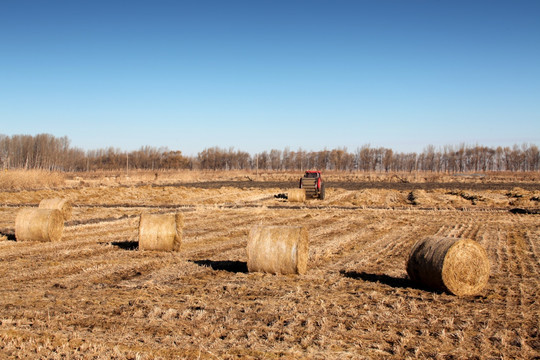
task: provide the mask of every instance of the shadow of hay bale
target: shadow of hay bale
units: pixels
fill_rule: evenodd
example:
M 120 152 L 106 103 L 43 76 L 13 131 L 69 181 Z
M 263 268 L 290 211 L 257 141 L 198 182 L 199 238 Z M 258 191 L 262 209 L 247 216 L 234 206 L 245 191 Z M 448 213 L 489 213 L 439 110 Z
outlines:
M 123 250 L 134 251 L 134 250 L 138 250 L 139 244 L 139 242 L 137 241 L 120 241 L 116 242 L 111 242 L 110 244 Z
M 219 270 L 226 271 L 234 273 L 248 273 L 247 262 L 239 261 L 226 261 L 228 260 L 223 261 L 203 260 L 188 260 L 200 266 L 206 267 L 210 267 L 214 270 L 219 271 Z
M 16 239 L 15 232 L 12 230 L 8 230 L 2 229 L 4 230 L 0 230 L 0 239 L 4 238 L 2 239 L 9 241 L 16 241 Z
M 415 289 L 427 291 L 435 293 L 443 293 L 442 291 L 438 290 L 431 289 L 423 286 L 407 278 L 399 278 L 390 276 L 383 274 L 373 274 L 364 272 L 348 271 L 343 271 L 343 270 L 339 272 L 344 277 L 371 282 L 384 284 L 394 288 L 411 289 Z
M 517 208 L 513 208 L 508 211 L 514 214 L 540 214 L 540 209 L 531 209 Z

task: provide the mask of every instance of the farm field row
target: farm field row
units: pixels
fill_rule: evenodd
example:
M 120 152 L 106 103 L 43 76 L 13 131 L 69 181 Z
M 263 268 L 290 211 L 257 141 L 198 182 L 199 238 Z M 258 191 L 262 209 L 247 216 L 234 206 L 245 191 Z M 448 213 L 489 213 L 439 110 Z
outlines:
M 537 295 L 540 289 L 540 216 L 514 214 L 507 210 L 516 207 L 535 208 L 538 189 L 460 190 L 446 188 L 416 191 L 389 189 L 348 190 L 341 188 L 327 188 L 327 200 L 292 204 L 273 197 L 284 188 L 231 186 L 215 188 L 148 185 L 132 187 L 83 187 L 55 190 L 0 192 L 0 230 L 8 240 L 0 241 L 0 355 L 7 357 L 84 358 L 107 359 L 199 358 L 220 359 L 247 358 L 334 359 L 431 357 L 436 358 L 534 358 L 540 356 L 540 305 Z M 491 264 L 491 276 L 485 290 L 476 297 L 458 297 L 421 288 L 407 279 L 405 265 L 410 249 L 417 240 L 432 235 L 469 238 L 485 247 Z M 308 274 L 300 276 L 279 276 L 247 272 L 246 255 L 247 234 L 253 225 L 305 225 L 309 234 Z M 37 205 L 42 198 L 61 196 L 73 201 L 73 218 L 66 223 L 62 241 L 55 243 L 16 242 L 11 239 L 18 208 Z M 139 214 L 143 211 L 166 213 L 183 212 L 185 224 L 181 252 L 138 251 L 137 247 Z

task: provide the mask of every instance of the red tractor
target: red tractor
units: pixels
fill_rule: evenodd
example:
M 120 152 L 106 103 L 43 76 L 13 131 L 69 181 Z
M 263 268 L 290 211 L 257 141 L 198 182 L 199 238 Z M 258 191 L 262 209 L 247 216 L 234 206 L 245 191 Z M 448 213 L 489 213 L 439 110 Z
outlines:
M 325 199 L 325 185 L 323 180 L 321 176 L 321 171 L 306 171 L 304 175 L 300 180 L 299 187 L 305 189 L 306 194 L 306 198 L 317 198 L 321 200 Z

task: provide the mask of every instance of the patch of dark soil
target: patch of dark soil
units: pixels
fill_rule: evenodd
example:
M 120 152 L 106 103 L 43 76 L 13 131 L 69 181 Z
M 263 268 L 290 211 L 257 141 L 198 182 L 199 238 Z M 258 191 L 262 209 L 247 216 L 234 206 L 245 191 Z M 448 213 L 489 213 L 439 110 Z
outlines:
M 519 187 L 531 191 L 540 190 L 540 183 L 473 183 L 451 182 L 435 182 L 417 183 L 395 182 L 359 182 L 337 181 L 329 181 L 325 183 L 327 188 L 338 188 L 348 190 L 381 189 L 387 189 L 405 191 L 412 191 L 417 189 L 426 190 L 443 189 L 472 190 L 509 190 L 515 187 Z M 164 187 L 168 186 L 194 188 L 213 189 L 217 189 L 222 187 L 245 188 L 256 188 L 260 189 L 275 188 L 285 189 L 298 186 L 296 183 L 285 181 L 212 181 L 208 182 L 188 183 L 175 183 L 159 185 L 153 185 L 156 187 Z

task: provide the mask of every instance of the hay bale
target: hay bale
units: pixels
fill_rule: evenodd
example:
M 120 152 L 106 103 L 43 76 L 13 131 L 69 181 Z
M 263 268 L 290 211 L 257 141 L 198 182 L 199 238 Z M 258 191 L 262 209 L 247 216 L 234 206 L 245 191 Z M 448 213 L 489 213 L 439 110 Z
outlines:
M 284 226 L 254 226 L 249 233 L 247 248 L 247 264 L 249 272 L 262 272 L 274 274 L 305 274 L 307 269 L 308 251 L 308 238 L 306 229 L 302 227 Z
M 139 230 L 139 250 L 146 250 L 179 251 L 182 237 L 183 221 L 183 217 L 182 213 L 170 214 L 154 214 L 142 213 L 140 217 Z
M 31 209 L 21 209 L 17 215 L 15 225 L 15 235 L 17 241 L 31 241 L 52 242 L 59 241 L 62 236 L 64 225 L 64 219 L 61 212 L 56 209 L 47 209 L 33 208 Z
M 412 249 L 407 264 L 407 272 L 410 278 L 429 287 L 446 291 L 459 296 L 464 295 L 473 295 L 478 293 L 486 286 L 490 271 L 490 265 L 486 252 L 479 244 L 472 240 L 440 237 L 429 237 L 417 242 Z
M 288 189 L 288 198 L 289 202 L 305 202 L 306 200 L 306 194 L 305 189 L 299 188 Z
M 39 204 L 39 208 L 46 209 L 55 209 L 60 210 L 62 214 L 65 221 L 71 219 L 72 213 L 72 206 L 70 201 L 66 199 L 58 198 L 52 198 L 50 199 L 43 199 Z

